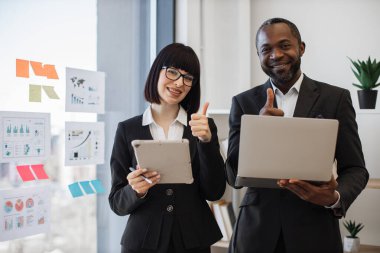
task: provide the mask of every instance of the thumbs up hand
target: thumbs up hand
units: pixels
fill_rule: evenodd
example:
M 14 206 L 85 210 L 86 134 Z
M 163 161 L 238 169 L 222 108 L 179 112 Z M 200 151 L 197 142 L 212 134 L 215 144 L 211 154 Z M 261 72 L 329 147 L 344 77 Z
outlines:
M 261 115 L 272 116 L 284 116 L 284 112 L 280 109 L 276 108 L 273 107 L 274 101 L 274 94 L 272 89 L 268 87 L 267 92 L 267 100 L 265 105 L 261 109 L 259 114 Z
M 190 119 L 189 124 L 191 127 L 192 135 L 196 137 L 203 142 L 210 142 L 211 138 L 211 133 L 208 122 L 208 118 L 206 116 L 207 110 L 210 102 L 206 102 L 203 107 L 201 113 L 195 113 L 191 115 L 191 121 Z

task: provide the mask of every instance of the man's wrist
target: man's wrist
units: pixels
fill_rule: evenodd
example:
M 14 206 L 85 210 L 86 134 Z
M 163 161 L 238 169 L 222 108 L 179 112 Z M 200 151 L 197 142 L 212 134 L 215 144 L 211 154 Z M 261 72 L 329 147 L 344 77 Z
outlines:
M 332 209 L 336 209 L 341 207 L 340 200 L 340 194 L 339 192 L 335 190 L 334 195 L 335 197 L 335 195 L 337 196 L 337 200 L 332 205 L 326 206 L 324 207 L 327 208 Z

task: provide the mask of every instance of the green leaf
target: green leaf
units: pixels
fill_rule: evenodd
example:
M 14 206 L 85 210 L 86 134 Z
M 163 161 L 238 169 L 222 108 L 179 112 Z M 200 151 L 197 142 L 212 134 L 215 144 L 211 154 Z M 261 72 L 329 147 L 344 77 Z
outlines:
M 353 66 L 351 69 L 358 81 L 359 81 L 360 85 L 354 84 L 353 85 L 361 89 L 368 90 L 372 89 L 378 86 L 376 83 L 380 76 L 380 62 L 379 62 L 375 59 L 372 60 L 369 55 L 368 59 L 363 61 L 359 60 L 355 61 L 348 57 L 348 58 L 351 62 Z
M 365 89 L 360 85 L 353 83 L 353 85 L 361 89 Z
M 350 234 L 349 238 L 350 237 L 353 238 L 357 238 L 357 234 L 364 228 L 364 225 L 361 223 L 356 224 L 355 221 L 348 220 L 350 221 L 344 221 L 343 224 L 346 229 L 347 229 Z
M 358 72 L 360 71 L 360 69 L 359 64 L 355 62 L 350 58 L 349 58 L 352 63 L 355 67 Z M 352 68 L 351 69 L 354 71 Z
M 360 80 L 360 77 L 359 73 L 357 73 L 352 67 L 351 69 L 358 80 Z

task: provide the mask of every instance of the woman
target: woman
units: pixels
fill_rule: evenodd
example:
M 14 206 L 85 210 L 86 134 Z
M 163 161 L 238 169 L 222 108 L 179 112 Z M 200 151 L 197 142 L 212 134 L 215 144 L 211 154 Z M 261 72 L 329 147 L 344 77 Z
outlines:
M 109 198 L 111 209 L 118 215 L 130 215 L 127 225 L 121 240 L 122 248 L 122 253 L 174 252 L 193 253 L 209 253 L 211 245 L 222 237 L 221 233 L 206 201 L 218 200 L 224 194 L 225 186 L 224 162 L 220 154 L 216 127 L 213 121 L 205 116 L 208 104 L 206 103 L 201 114 L 197 114 L 200 102 L 200 63 L 195 53 L 190 47 L 177 43 L 172 43 L 161 50 L 151 68 L 145 86 L 145 99 L 151 103 L 143 114 L 119 123 L 115 138 L 111 159 L 112 186 Z M 159 184 L 160 176 L 156 171 L 138 167 L 131 143 L 135 139 L 174 140 L 179 140 L 184 138 L 189 140 L 190 151 L 194 181 L 192 184 Z M 152 184 L 143 179 L 142 175 L 151 180 Z M 138 169 L 131 173 L 130 167 Z

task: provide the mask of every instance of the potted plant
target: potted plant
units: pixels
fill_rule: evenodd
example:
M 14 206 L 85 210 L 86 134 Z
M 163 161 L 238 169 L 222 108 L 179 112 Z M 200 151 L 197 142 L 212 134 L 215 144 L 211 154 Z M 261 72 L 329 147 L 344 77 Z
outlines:
M 345 237 L 344 240 L 344 252 L 356 253 L 359 252 L 360 242 L 359 236 L 358 238 L 357 235 L 363 228 L 365 226 L 361 223 L 356 224 L 355 221 L 348 220 L 350 221 L 344 221 L 343 224 L 344 226 L 348 231 L 350 235 Z
M 373 62 L 369 56 L 367 61 L 359 61 L 361 60 L 354 61 L 350 58 L 349 58 L 355 69 L 351 67 L 351 69 L 358 80 L 360 84 L 352 84 L 362 90 L 358 90 L 358 94 L 359 104 L 360 109 L 375 109 L 376 103 L 377 94 L 377 90 L 372 90 L 380 85 L 380 83 L 376 83 L 380 75 L 380 62 L 377 62 L 375 58 Z

